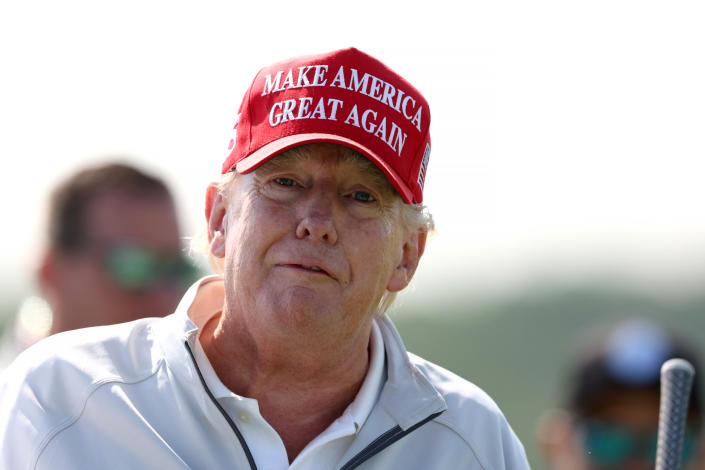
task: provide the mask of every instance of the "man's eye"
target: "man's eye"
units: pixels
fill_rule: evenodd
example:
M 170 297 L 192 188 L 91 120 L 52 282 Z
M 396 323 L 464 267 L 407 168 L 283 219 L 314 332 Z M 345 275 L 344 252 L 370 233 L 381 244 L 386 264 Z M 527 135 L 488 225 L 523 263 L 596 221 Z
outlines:
M 371 194 L 363 191 L 356 191 L 352 193 L 352 198 L 357 201 L 362 202 L 373 202 L 375 199 Z
M 278 177 L 273 180 L 279 185 L 284 186 L 294 186 L 297 184 L 296 183 L 293 179 L 289 178 L 282 177 Z

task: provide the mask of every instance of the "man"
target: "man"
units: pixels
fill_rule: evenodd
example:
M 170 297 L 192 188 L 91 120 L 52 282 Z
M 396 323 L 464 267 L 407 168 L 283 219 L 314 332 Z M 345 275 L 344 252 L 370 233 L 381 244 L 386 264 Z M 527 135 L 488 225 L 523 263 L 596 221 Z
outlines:
M 207 249 L 221 275 L 202 279 L 188 291 L 173 316 L 55 337 L 34 347 L 15 362 L 0 391 L 2 462 L 11 468 L 107 468 L 300 469 L 405 468 L 527 469 L 526 453 L 495 404 L 477 387 L 445 370 L 407 352 L 385 311 L 396 293 L 409 284 L 424 250 L 431 221 L 420 203 L 430 148 L 428 104 L 418 91 L 382 63 L 354 48 L 289 60 L 261 70 L 244 97 L 229 154 L 222 168 L 226 178 L 206 190 Z
M 109 163 L 83 169 L 67 178 L 54 189 L 49 202 L 46 249 L 41 257 L 37 277 L 45 302 L 37 298 L 31 298 L 23 304 L 15 324 L 4 340 L 5 359 L 8 363 L 18 352 L 45 336 L 72 329 L 125 322 L 148 316 L 163 316 L 173 311 L 185 289 L 184 282 L 192 282 L 193 267 L 183 258 L 176 211 L 171 194 L 164 182 L 129 165 L 117 163 Z
M 544 416 L 537 430 L 539 445 L 552 469 L 560 470 L 652 470 L 655 464 L 660 398 L 660 368 L 665 361 L 673 357 L 683 357 L 697 367 L 697 359 L 692 351 L 653 322 L 644 319 L 632 318 L 604 328 L 598 328 L 590 332 L 576 353 L 566 377 L 566 409 L 551 411 Z M 699 382 L 697 372 L 689 401 L 688 424 L 685 436 L 682 461 L 684 470 L 705 469 L 703 442 L 701 435 L 701 400 Z

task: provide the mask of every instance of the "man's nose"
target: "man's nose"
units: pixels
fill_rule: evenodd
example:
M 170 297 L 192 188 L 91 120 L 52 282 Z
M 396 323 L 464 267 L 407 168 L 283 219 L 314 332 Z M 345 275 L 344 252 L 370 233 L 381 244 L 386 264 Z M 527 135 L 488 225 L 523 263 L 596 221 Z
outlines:
M 296 234 L 297 238 L 302 239 L 308 238 L 312 241 L 333 244 L 337 243 L 337 234 L 334 217 L 334 206 L 335 202 L 332 196 L 321 190 L 317 190 L 311 192 L 301 203 L 299 210 L 300 220 L 296 229 Z

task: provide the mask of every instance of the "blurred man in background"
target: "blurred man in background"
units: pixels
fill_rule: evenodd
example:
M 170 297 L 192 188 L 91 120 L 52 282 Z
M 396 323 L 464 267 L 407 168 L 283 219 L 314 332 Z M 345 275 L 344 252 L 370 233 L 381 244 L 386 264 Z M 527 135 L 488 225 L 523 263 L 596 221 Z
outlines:
M 19 352 L 45 336 L 64 331 L 85 327 L 120 323 L 148 316 L 162 316 L 173 312 L 185 288 L 193 279 L 193 268 L 183 257 L 177 216 L 172 195 L 163 181 L 125 164 L 111 163 L 84 169 L 74 174 L 54 189 L 49 202 L 46 249 L 40 259 L 37 280 L 45 301 L 39 298 L 28 299 L 20 309 L 16 323 L 5 335 L 3 359 L 7 363 Z
M 694 353 L 685 345 L 668 334 L 656 324 L 645 320 L 631 319 L 612 326 L 609 330 L 599 329 L 587 336 L 585 347 L 578 350 L 567 374 L 565 410 L 556 410 L 545 415 L 537 429 L 538 444 L 552 470 L 595 470 L 599 469 L 652 470 L 655 464 L 660 393 L 660 368 L 665 361 L 674 357 L 681 357 L 691 362 L 697 370 L 691 396 L 683 455 L 684 469 L 692 470 L 705 468 L 701 435 L 701 402 L 697 360 Z

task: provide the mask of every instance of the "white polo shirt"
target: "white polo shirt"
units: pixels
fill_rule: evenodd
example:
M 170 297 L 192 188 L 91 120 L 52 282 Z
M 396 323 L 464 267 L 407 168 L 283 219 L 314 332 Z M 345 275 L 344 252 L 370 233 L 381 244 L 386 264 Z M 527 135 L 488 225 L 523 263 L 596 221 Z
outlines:
M 240 396 L 230 391 L 220 380 L 211 365 L 199 341 L 196 341 L 195 356 L 199 368 L 208 387 L 215 398 L 236 424 L 245 439 L 259 470 L 319 470 L 323 468 L 335 468 L 369 415 L 379 396 L 386 377 L 384 366 L 385 358 L 383 338 L 377 324 L 373 322 L 370 343 L 370 362 L 367 374 L 357 395 L 341 416 L 305 447 L 290 465 L 284 444 L 277 433 L 261 415 L 257 400 Z

